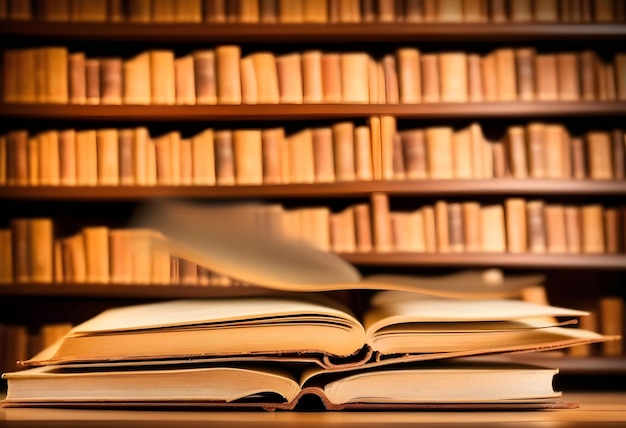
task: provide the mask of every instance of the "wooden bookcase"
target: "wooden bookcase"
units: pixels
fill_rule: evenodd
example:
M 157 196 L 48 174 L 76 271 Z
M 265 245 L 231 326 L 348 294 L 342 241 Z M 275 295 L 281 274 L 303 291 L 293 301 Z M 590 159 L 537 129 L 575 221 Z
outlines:
M 152 46 L 184 47 L 233 43 L 284 49 L 302 50 L 301 46 L 330 47 L 337 51 L 354 47 L 367 51 L 369 42 L 388 52 L 400 45 L 427 46 L 431 43 L 463 50 L 465 44 L 476 46 L 549 46 L 556 42 L 562 51 L 581 45 L 609 49 L 626 44 L 626 24 L 388 24 L 384 23 L 305 25 L 66 23 L 0 21 L 0 34 L 5 46 L 66 45 L 80 44 L 89 53 L 147 49 Z M 366 200 L 374 192 L 384 192 L 397 199 L 478 198 L 501 201 L 509 195 L 571 201 L 610 201 L 626 205 L 626 181 L 515 179 L 482 180 L 420 180 L 250 186 L 62 187 L 0 187 L 1 221 L 21 215 L 68 216 L 77 219 L 84 214 L 123 221 L 135 204 L 149 198 L 172 197 L 221 200 L 252 198 L 303 205 L 312 200 L 340 206 L 348 200 Z M 626 101 L 617 102 L 502 102 L 399 105 L 216 105 L 178 106 L 92 105 L 0 105 L 1 132 L 21 128 L 107 126 L 168 126 L 173 130 L 205 123 L 225 122 L 233 129 L 241 123 L 304 123 L 308 121 L 335 121 L 387 115 L 428 125 L 432 121 L 452 124 L 469 120 L 523 123 L 532 120 L 553 120 L 568 124 L 579 120 L 592 125 L 596 120 L 611 126 L 622 126 L 626 117 Z M 626 296 L 626 255 L 444 254 L 387 253 L 383 254 L 341 254 L 365 272 L 396 271 L 419 273 L 446 272 L 461 268 L 496 267 L 512 273 L 531 271 L 546 273 L 549 297 L 552 303 L 577 306 L 587 299 L 610 293 Z M 0 285 L 0 323 L 21 322 L 35 327 L 39 322 L 81 321 L 107 307 L 129 303 L 180 297 L 220 296 L 259 292 L 251 287 L 234 289 L 176 285 L 164 286 L 86 285 L 50 283 Z M 608 359 L 600 357 L 579 358 L 561 357 L 562 372 L 574 375 L 604 374 L 626 376 L 626 357 Z M 533 356 L 532 361 L 542 362 L 542 356 Z

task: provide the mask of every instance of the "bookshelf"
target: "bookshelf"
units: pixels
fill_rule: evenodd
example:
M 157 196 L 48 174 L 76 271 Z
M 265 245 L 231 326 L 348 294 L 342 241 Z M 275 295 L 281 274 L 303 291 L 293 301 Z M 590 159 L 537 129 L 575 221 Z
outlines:
M 462 51 L 464 44 L 499 46 L 536 46 L 553 50 L 555 43 L 567 43 L 561 51 L 581 45 L 610 52 L 626 42 L 626 23 L 507 23 L 455 24 L 443 23 L 413 24 L 399 23 L 283 24 L 99 23 L 2 21 L 0 25 L 0 37 L 17 46 L 60 44 L 77 45 L 92 55 L 114 51 L 124 54 L 165 44 L 181 50 L 202 45 L 234 44 L 301 50 L 300 45 L 341 50 L 369 43 L 378 51 L 385 43 L 392 47 L 415 45 L 426 48 L 452 45 Z M 407 122 L 458 124 L 473 121 L 512 123 L 555 120 L 569 124 L 602 122 L 605 129 L 622 124 L 626 114 L 626 101 L 515 101 L 500 102 L 396 104 L 206 105 L 100 105 L 0 104 L 0 118 L 4 119 L 3 131 L 11 129 L 13 123 L 22 128 L 102 127 L 113 123 L 117 127 L 143 125 L 185 129 L 204 122 L 217 123 L 233 128 L 239 124 L 332 122 L 366 119 L 373 116 L 391 116 Z M 82 204 L 114 210 L 152 198 L 187 198 L 199 200 L 231 200 L 255 198 L 287 202 L 295 206 L 304 205 L 310 200 L 321 201 L 332 207 L 343 207 L 346 200 L 368 200 L 373 193 L 382 192 L 404 201 L 439 198 L 473 198 L 502 201 L 506 197 L 518 196 L 570 201 L 626 204 L 626 180 L 523 179 L 499 178 L 495 179 L 467 179 L 387 180 L 306 184 L 213 186 L 0 186 L 3 221 L 22 213 L 44 215 L 50 211 L 60 213 L 66 205 L 75 207 Z M 626 254 L 423 254 L 390 252 L 385 253 L 346 253 L 340 255 L 359 267 L 371 271 L 401 269 L 413 272 L 449 271 L 460 268 L 500 267 L 509 273 L 547 271 L 567 274 L 585 272 L 584 279 L 571 284 L 583 301 L 588 278 L 592 279 L 609 293 L 626 295 Z M 28 299 L 38 298 L 38 308 L 45 308 L 45 299 L 50 298 L 51 305 L 62 299 L 67 307 L 92 304 L 100 299 L 112 304 L 148 299 L 237 295 L 259 292 L 252 287 L 223 288 L 180 285 L 107 285 L 58 283 L 50 284 L 29 283 L 0 285 L 1 306 L 19 303 L 20 307 L 28 308 Z M 571 374 L 596 373 L 626 375 L 625 357 L 606 359 L 596 356 L 585 358 L 561 358 Z M 133 47 L 125 48 L 120 42 L 129 42 Z M 590 296 L 602 294 L 595 288 Z M 11 323 L 5 316 L 0 323 Z

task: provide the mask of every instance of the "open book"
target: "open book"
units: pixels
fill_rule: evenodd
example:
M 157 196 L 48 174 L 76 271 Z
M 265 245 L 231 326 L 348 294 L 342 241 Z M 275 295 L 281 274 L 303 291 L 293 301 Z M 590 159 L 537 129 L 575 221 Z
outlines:
M 312 394 L 318 396 L 327 410 L 382 408 L 391 409 L 414 408 L 464 408 L 471 409 L 490 408 L 553 408 L 568 405 L 554 400 L 562 396 L 552 388 L 553 377 L 559 370 L 503 362 L 455 359 L 426 364 L 391 367 L 381 370 L 361 370 L 344 373 L 329 373 L 321 369 L 288 370 L 282 366 L 229 365 L 225 366 L 190 363 L 183 365 L 93 365 L 85 367 L 73 366 L 53 366 L 39 367 L 6 375 L 10 386 L 4 406 L 103 406 L 107 407 L 190 406 L 242 408 L 293 409 L 303 396 Z
M 205 205 L 176 201 L 153 201 L 144 205 L 136 214 L 132 226 L 156 229 L 164 235 L 166 239 L 155 243 L 166 247 L 172 254 L 230 277 L 262 287 L 291 292 L 313 292 L 360 289 L 405 291 L 449 298 L 479 299 L 519 297 L 523 287 L 541 283 L 545 279 L 543 275 L 504 276 L 497 268 L 484 271 L 465 271 L 438 277 L 421 277 L 401 275 L 375 275 L 363 277 L 355 267 L 337 255 L 317 249 L 301 242 L 295 242 L 268 232 L 262 226 L 263 204 L 247 203 L 224 205 Z
M 27 362 L 32 365 L 86 362 L 158 360 L 198 358 L 226 361 L 263 361 L 274 360 L 312 363 L 328 369 L 359 366 L 365 364 L 376 366 L 391 364 L 395 362 L 422 361 L 462 356 L 559 348 L 605 340 L 603 336 L 585 330 L 562 327 L 554 323 L 538 321 L 542 317 L 582 317 L 586 312 L 513 300 L 466 300 L 425 297 L 388 291 L 377 295 L 361 320 L 339 304 L 321 295 L 293 294 L 272 296 L 168 301 L 110 309 L 76 327 L 56 344 Z

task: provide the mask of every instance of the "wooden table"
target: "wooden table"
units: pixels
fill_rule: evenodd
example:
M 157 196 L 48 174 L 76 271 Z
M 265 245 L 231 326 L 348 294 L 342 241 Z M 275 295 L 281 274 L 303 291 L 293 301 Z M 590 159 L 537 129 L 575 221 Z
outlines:
M 626 392 L 607 392 L 579 393 L 569 392 L 564 395 L 565 400 L 580 403 L 580 408 L 572 410 L 505 412 L 498 411 L 490 412 L 273 412 L 176 411 L 80 410 L 46 409 L 22 409 L 18 408 L 0 409 L 0 427 L 73 427 L 84 426 L 107 427 L 148 427 L 152 428 L 171 427 L 181 428 L 190 427 L 227 426 L 233 428 L 241 427 L 282 426 L 313 427 L 324 425 L 339 427 L 368 427 L 381 426 L 390 427 L 425 426 L 448 427 L 468 426 L 483 427 L 487 424 L 496 424 L 507 428 L 526 427 L 626 427 Z

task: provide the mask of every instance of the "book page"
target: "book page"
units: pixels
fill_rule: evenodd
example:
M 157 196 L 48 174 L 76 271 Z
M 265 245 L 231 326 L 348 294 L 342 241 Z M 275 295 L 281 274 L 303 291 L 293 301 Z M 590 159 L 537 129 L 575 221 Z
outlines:
M 545 278 L 540 275 L 526 275 L 518 277 L 503 277 L 501 271 L 494 269 L 483 271 L 466 271 L 451 275 L 436 277 L 418 277 L 387 275 L 372 276 L 364 280 L 356 268 L 335 254 L 318 249 L 306 244 L 285 239 L 262 232 L 255 225 L 259 220 L 254 214 L 264 205 L 255 203 L 223 205 L 213 204 L 204 206 L 172 201 L 160 201 L 147 203 L 134 217 L 133 226 L 158 229 L 167 239 L 155 244 L 164 246 L 173 254 L 216 272 L 265 288 L 298 292 L 312 292 L 355 289 L 398 290 L 452 298 L 501 298 L 519 296 L 523 286 L 536 284 Z

